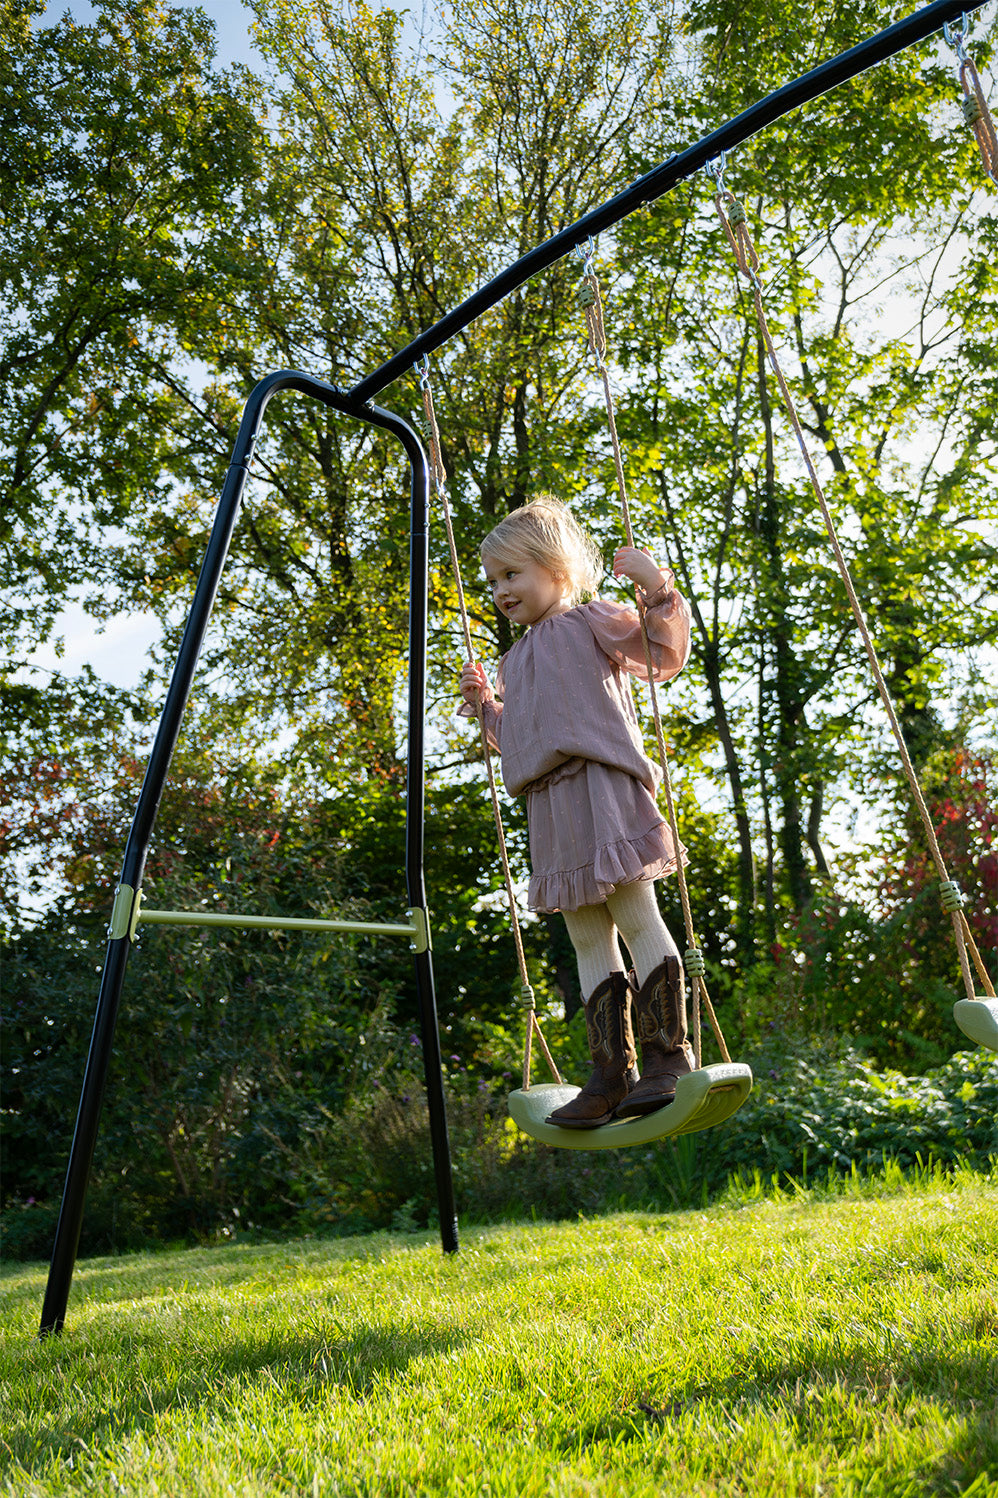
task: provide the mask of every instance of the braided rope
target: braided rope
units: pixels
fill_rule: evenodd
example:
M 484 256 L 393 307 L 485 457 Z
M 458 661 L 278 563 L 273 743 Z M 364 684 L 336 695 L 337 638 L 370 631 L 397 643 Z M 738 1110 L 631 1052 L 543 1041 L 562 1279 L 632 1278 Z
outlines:
M 591 240 L 587 250 L 579 246 L 577 250 L 584 262 L 578 300 L 584 313 L 589 339 L 589 348 L 600 373 L 611 441 L 623 524 L 628 546 L 635 547 L 621 449 L 616 423 L 614 402 L 605 357 L 607 347 L 601 290 L 593 263 L 594 247 Z M 635 598 L 648 679 L 648 687 L 659 760 L 662 770 L 668 820 L 676 853 L 676 870 L 687 943 L 691 953 L 699 953 L 684 867 L 668 757 L 655 685 L 651 647 L 645 621 L 645 606 L 640 591 L 635 586 Z M 694 1044 L 696 1067 L 701 1066 L 701 1000 L 705 1003 L 713 1030 L 724 1061 L 730 1062 L 730 1054 L 707 992 L 702 965 L 695 963 L 686 970 L 692 979 Z
M 974 62 L 970 57 L 965 57 L 958 68 L 958 79 L 964 91 L 964 120 L 973 130 L 987 175 L 998 185 L 998 134 L 986 100 L 980 78 Z
M 751 283 L 757 320 L 769 361 L 777 381 L 825 527 L 832 551 L 899 754 L 906 779 L 923 825 L 931 856 L 941 883 L 951 884 L 926 801 L 922 792 L 855 588 L 795 406 L 778 358 L 766 317 L 759 274 L 759 260 L 747 226 L 744 209 L 722 182 L 724 160 L 710 169 L 717 183 L 715 202 L 720 220 L 731 246 L 738 268 Z M 962 915 L 961 905 L 950 911 L 962 977 L 968 998 L 976 998 L 968 955 L 968 944 L 976 950 L 969 927 Z M 979 953 L 974 962 L 980 968 Z
M 947 27 L 943 29 L 946 39 L 957 53 L 957 77 L 964 94 L 963 105 L 964 121 L 973 129 L 986 174 L 998 185 L 998 133 L 984 93 L 982 83 L 974 60 L 965 52 L 963 30 L 952 35 Z M 996 997 L 994 985 L 981 957 L 962 907 L 961 900 L 960 921 L 977 972 L 988 998 Z
M 965 912 L 961 909 L 960 916 L 964 932 L 976 970 L 981 981 L 987 997 L 992 999 L 997 997 L 994 985 L 989 973 L 986 968 L 969 926 Z
M 520 980 L 519 1003 L 527 1012 L 523 1068 L 523 1089 L 529 1091 L 532 1056 L 532 1041 L 535 1036 L 556 1082 L 561 1083 L 562 1079 L 545 1040 L 536 1013 L 534 993 L 529 978 L 518 915 L 493 762 L 485 725 L 481 700 L 475 705 L 505 885 L 510 922 L 516 951 Z M 444 519 L 457 595 L 467 659 L 474 659 L 474 650 L 446 485 L 447 475 L 441 458 L 439 429 L 436 419 L 429 376 L 429 361 L 426 356 L 421 367 L 417 364 L 429 439 L 432 478 Z

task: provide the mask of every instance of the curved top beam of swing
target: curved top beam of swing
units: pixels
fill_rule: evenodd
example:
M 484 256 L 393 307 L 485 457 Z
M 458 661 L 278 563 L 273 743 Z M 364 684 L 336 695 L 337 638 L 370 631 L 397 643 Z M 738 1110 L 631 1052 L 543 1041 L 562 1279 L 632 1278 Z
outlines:
M 643 204 L 656 200 L 712 160 L 738 146 L 787 113 L 810 102 L 866 70 L 982 7 L 986 0 L 937 0 L 770 94 L 681 153 L 671 157 L 602 205 L 521 257 L 349 390 L 351 399 L 365 403 L 525 282 L 574 250 L 575 246 L 620 222 Z

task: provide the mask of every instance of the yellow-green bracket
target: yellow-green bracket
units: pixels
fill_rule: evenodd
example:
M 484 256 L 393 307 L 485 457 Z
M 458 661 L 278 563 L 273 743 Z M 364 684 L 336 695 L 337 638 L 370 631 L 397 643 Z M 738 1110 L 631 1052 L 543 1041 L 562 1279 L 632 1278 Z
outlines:
M 411 952 L 420 953 L 430 950 L 432 946 L 427 912 L 421 907 L 408 908 L 406 923 L 368 922 L 221 913 L 202 911 L 174 911 L 142 908 L 143 895 L 127 885 L 118 885 L 108 930 L 111 939 L 126 937 L 133 942 L 140 921 L 151 924 L 242 929 L 327 932 L 335 934 L 354 933 L 409 937 Z

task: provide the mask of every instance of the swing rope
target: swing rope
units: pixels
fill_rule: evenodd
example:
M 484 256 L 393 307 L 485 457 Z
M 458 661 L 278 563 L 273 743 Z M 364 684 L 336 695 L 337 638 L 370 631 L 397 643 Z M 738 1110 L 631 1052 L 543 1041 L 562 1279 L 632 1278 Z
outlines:
M 494 766 L 485 726 L 482 702 L 477 700 L 476 711 L 505 885 L 510 922 L 516 951 L 520 980 L 518 1001 L 527 1014 L 523 1064 L 523 1089 L 529 1090 L 532 1059 L 532 1042 L 535 1035 L 544 1057 L 556 1082 L 561 1083 L 562 1079 L 548 1047 L 537 1018 L 534 992 L 529 980 L 499 800 Z M 414 367 L 419 376 L 429 441 L 432 480 L 443 514 L 458 602 L 467 660 L 475 656 L 446 485 L 447 477 L 441 456 L 440 436 L 433 403 L 428 355 L 424 355 L 422 363 Z
M 647 673 L 647 681 L 670 829 L 676 853 L 676 870 L 688 950 L 684 954 L 684 969 L 692 980 L 694 1049 L 696 1068 L 701 1068 L 701 1004 L 705 1007 L 724 1062 L 730 1062 L 731 1058 L 704 981 L 705 961 L 697 942 L 684 867 L 668 757 L 654 680 L 652 653 L 645 620 L 645 605 L 640 591 L 635 585 L 635 598 Z M 583 263 L 582 277 L 577 290 L 577 302 L 584 313 L 589 340 L 589 348 L 601 377 L 614 461 L 623 525 L 628 546 L 635 546 L 631 522 L 621 450 L 615 416 L 615 408 L 605 356 L 607 350 L 601 290 L 595 268 L 595 245 L 591 237 L 587 245 L 575 247 Z
M 956 55 L 957 61 L 956 75 L 964 93 L 963 104 L 964 122 L 973 130 L 987 175 L 998 185 L 998 134 L 984 94 L 983 88 L 975 63 L 966 51 L 966 16 L 963 16 L 960 28 L 952 30 L 947 22 L 942 29 L 946 41 Z
M 990 998 L 995 996 L 994 988 L 981 959 L 963 909 L 964 897 L 955 881 L 950 880 L 928 808 L 917 777 L 844 554 L 839 543 L 833 520 L 788 386 L 777 355 L 766 316 L 759 273 L 759 260 L 747 226 L 745 208 L 724 185 L 724 155 L 704 168 L 716 182 L 715 203 L 721 223 L 732 248 L 737 266 L 751 283 L 759 329 L 824 522 L 826 532 L 898 751 L 906 778 L 923 825 L 929 849 L 939 880 L 940 901 L 944 911 L 951 916 L 961 973 L 968 998 L 976 998 L 968 951 L 972 951 L 974 964 Z

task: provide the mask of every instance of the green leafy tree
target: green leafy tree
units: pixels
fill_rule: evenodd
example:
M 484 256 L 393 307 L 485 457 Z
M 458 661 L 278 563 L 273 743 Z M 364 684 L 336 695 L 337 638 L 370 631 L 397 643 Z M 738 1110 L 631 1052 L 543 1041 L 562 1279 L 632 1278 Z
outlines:
M 46 638 L 69 591 L 93 583 L 110 586 L 103 558 L 107 527 L 123 523 L 140 494 L 162 492 L 170 485 L 163 458 L 171 440 L 170 393 L 154 380 L 154 370 L 184 345 L 179 316 L 186 302 L 218 282 L 227 237 L 238 236 L 238 198 L 231 185 L 254 172 L 260 130 L 245 98 L 247 78 L 238 71 L 224 77 L 212 71 L 212 31 L 201 12 L 140 1 L 128 6 L 105 0 L 93 25 L 78 25 L 68 14 L 53 25 L 40 25 L 42 0 L 4 0 L 0 13 L 2 247 L 0 271 L 4 294 L 0 382 L 5 414 L 0 486 L 2 500 L 4 636 L 12 655 Z
M 114 602 L 157 609 L 175 636 L 188 601 L 240 406 L 261 372 L 295 364 L 350 384 L 511 259 L 796 70 L 854 42 L 889 19 L 875 0 L 854 0 L 817 19 L 795 4 L 687 10 L 679 43 L 650 6 L 625 0 L 597 13 L 566 0 L 493 1 L 473 14 L 448 9 L 415 49 L 393 11 L 319 3 L 306 10 L 259 1 L 260 41 L 278 82 L 235 103 L 228 83 L 207 72 L 208 35 L 191 14 L 105 7 L 93 29 L 64 25 L 48 38 L 87 104 L 42 195 L 71 226 L 72 184 L 109 149 L 103 130 L 120 84 L 127 127 L 152 142 L 141 188 L 128 176 L 143 146 L 90 179 L 124 184 L 78 236 L 86 260 L 122 222 L 121 296 L 162 285 L 162 302 L 128 303 L 104 340 L 122 393 L 78 422 L 97 375 L 53 370 L 53 443 L 44 468 L 59 514 L 72 514 L 74 474 L 94 481 L 93 514 L 128 524 L 103 573 Z M 726 980 L 766 955 L 834 873 L 829 812 L 851 779 L 862 797 L 884 771 L 883 740 L 860 655 L 750 311 L 701 184 L 690 184 L 626 222 L 603 248 L 611 343 L 638 538 L 671 558 L 695 607 L 695 662 L 669 693 L 668 714 L 685 808 L 705 785 L 700 862 L 712 870 L 697 901 Z M 840 90 L 746 146 L 727 167 L 759 241 L 772 327 L 820 463 L 914 753 L 922 760 L 946 732 L 945 700 L 968 685 L 967 653 L 996 635 L 985 564 L 993 558 L 993 217 L 967 187 L 976 170 L 969 138 L 940 128 L 955 86 L 930 49 L 918 49 Z M 407 493 L 401 462 L 382 439 L 294 397 L 272 403 L 196 692 L 216 692 L 219 720 L 255 744 L 279 734 L 281 795 L 335 800 L 361 841 L 365 796 L 398 801 L 403 768 Z M 572 294 L 573 267 L 562 265 L 513 294 L 432 361 L 462 567 L 474 579 L 481 533 L 538 488 L 565 494 L 609 548 L 620 538 L 605 428 Z M 477 749 L 453 721 L 458 636 L 454 592 L 437 526 L 432 611 L 430 816 L 452 815 L 475 845 L 485 823 L 464 798 Z M 27 282 L 11 329 L 14 348 L 45 349 L 63 282 Z M 452 912 L 463 941 L 480 921 L 495 952 L 494 865 L 467 869 L 472 898 Z M 509 646 L 509 629 L 471 589 L 476 648 L 489 659 Z M 529 934 L 571 1004 L 564 954 L 540 922 Z M 225 171 L 198 175 L 221 121 L 230 123 Z M 60 99 L 41 53 L 31 53 L 39 98 Z M 25 254 L 30 181 L 12 176 Z M 412 380 L 385 397 L 403 412 L 419 402 Z M 193 153 L 177 199 L 164 186 L 185 151 Z M 158 231 L 147 245 L 138 209 L 159 203 Z M 73 286 L 75 241 L 68 232 L 58 244 Z M 186 70 L 170 74 L 167 58 L 187 39 Z M 893 301 L 908 322 L 865 315 Z M 513 812 L 514 855 L 522 861 L 522 828 Z
M 920 47 L 844 86 L 742 148 L 727 166 L 727 179 L 745 202 L 759 254 L 770 325 L 830 500 L 912 752 L 922 760 L 941 736 L 941 701 L 973 676 L 972 654 L 998 631 L 987 580 L 994 554 L 994 387 L 980 349 L 982 326 L 994 326 L 987 293 L 968 307 L 967 286 L 988 284 L 993 223 L 969 136 L 939 126 L 945 109 L 955 116 L 953 76 Z M 622 359 L 641 385 L 625 416 L 646 515 L 665 510 L 678 567 L 695 604 L 695 658 L 707 687 L 717 735 L 714 763 L 727 782 L 738 861 L 738 943 L 744 962 L 776 938 L 782 907 L 801 912 L 830 872 L 822 835 L 829 803 L 851 767 L 862 775 L 883 770 L 882 739 L 862 654 L 756 325 L 748 283 L 737 275 L 707 188 L 695 183 L 619 231 L 627 280 L 621 289 Z M 813 62 L 887 22 L 880 6 L 848 5 L 818 23 L 791 4 L 762 11 L 739 7 L 689 13 L 704 66 L 663 116 L 660 154 L 784 81 L 786 51 L 777 44 L 792 28 Z
M 152 543 L 149 563 L 121 553 L 118 564 L 130 596 L 148 607 L 170 609 L 188 592 L 208 519 L 202 482 L 210 449 L 219 463 L 243 393 L 267 367 L 303 366 L 345 385 L 369 370 L 510 259 L 598 202 L 623 163 L 627 134 L 651 117 L 661 85 L 663 39 L 649 7 L 624 0 L 604 14 L 547 0 L 526 9 L 503 4 L 469 17 L 447 11 L 431 44 L 433 72 L 449 106 L 441 108 L 422 57 L 406 46 L 400 18 L 389 9 L 258 6 L 260 46 L 288 83 L 275 102 L 265 170 L 241 200 L 252 221 L 231 260 L 244 289 L 235 309 L 223 295 L 186 298 L 185 345 L 215 375 L 206 393 L 190 378 L 173 386 L 185 409 L 182 446 L 190 461 L 179 495 L 152 496 L 141 517 Z M 397 711 L 405 632 L 407 495 L 398 455 L 383 440 L 296 399 L 273 402 L 227 576 L 208 667 L 222 664 L 254 711 L 293 725 L 301 773 L 400 775 Z M 568 275 L 561 270 L 522 289 L 441 354 L 434 367 L 462 561 L 477 579 L 476 544 L 484 530 L 538 487 L 584 488 L 589 483 L 576 384 L 584 347 Z M 457 651 L 453 585 L 442 574 L 434 583 L 434 636 L 442 660 L 432 686 L 451 700 Z M 485 647 L 509 645 L 508 631 L 475 594 L 472 610 Z M 413 381 L 388 397 L 404 412 L 418 402 Z

